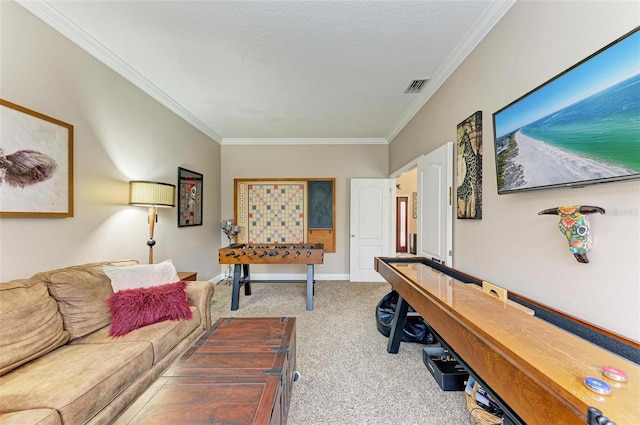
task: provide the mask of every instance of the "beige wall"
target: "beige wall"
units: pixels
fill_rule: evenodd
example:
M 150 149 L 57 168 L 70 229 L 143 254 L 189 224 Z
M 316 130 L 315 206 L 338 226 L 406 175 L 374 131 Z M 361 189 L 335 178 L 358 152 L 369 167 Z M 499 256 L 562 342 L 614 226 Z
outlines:
M 0 218 L 0 281 L 30 276 L 37 271 L 87 262 L 130 257 L 146 263 L 148 231 L 147 209 L 127 206 L 128 180 L 139 179 L 177 183 L 177 168 L 181 166 L 204 174 L 204 226 L 177 228 L 177 209 L 159 209 L 159 221 L 155 229 L 155 261 L 172 258 L 178 269 L 198 271 L 200 278 L 209 279 L 218 274 L 217 251 L 220 245 L 220 182 L 219 178 L 220 146 L 14 2 L 2 1 L 0 5 L 1 48 L 0 97 L 17 104 L 74 125 L 75 145 L 75 216 L 71 218 Z
M 276 145 L 238 146 L 222 145 L 221 179 L 222 183 L 222 217 L 233 217 L 233 178 L 293 178 L 302 177 L 317 178 L 332 177 L 336 179 L 336 253 L 325 253 L 324 264 L 316 267 L 316 276 L 321 279 L 348 279 L 349 267 L 349 186 L 350 178 L 386 178 L 388 174 L 388 145 L 317 145 L 299 146 Z M 295 266 L 278 266 L 264 267 L 252 266 L 251 273 L 304 273 L 305 270 Z
M 455 140 L 457 124 L 479 109 L 483 111 L 484 175 L 483 220 L 456 220 L 454 224 L 454 266 L 473 275 L 486 279 L 640 342 L 640 181 L 615 183 L 576 189 L 558 189 L 497 196 L 496 188 L 492 120 L 494 112 L 631 30 L 640 23 L 640 2 L 565 2 L 519 1 L 512 8 L 390 145 L 390 172 L 398 169 L 421 154 L 432 150 L 450 140 Z M 546 208 L 572 204 L 596 205 L 607 209 L 606 215 L 592 216 L 593 247 L 589 264 L 579 264 L 569 252 L 566 240 L 558 230 L 556 217 L 538 216 L 537 212 Z

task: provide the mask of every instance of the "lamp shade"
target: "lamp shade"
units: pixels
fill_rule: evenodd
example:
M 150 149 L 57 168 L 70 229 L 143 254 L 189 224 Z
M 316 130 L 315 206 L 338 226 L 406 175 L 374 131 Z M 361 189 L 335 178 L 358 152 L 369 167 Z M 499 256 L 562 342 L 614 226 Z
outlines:
M 163 207 L 175 207 L 175 185 L 165 183 L 144 181 L 129 181 L 129 205 Z

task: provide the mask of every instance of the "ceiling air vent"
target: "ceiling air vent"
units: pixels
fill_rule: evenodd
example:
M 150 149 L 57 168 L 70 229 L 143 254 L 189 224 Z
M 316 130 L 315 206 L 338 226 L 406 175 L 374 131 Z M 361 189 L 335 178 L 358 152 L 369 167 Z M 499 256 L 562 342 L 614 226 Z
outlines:
M 413 80 L 410 85 L 409 85 L 405 91 L 405 93 L 419 93 L 428 80 L 426 79 L 420 79 L 418 80 Z

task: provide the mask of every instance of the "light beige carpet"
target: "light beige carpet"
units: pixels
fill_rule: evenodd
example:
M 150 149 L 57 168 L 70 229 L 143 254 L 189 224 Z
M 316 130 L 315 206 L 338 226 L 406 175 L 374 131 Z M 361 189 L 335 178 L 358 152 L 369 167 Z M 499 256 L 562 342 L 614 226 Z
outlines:
M 306 311 L 306 285 L 294 283 L 252 283 L 253 295 L 246 297 L 242 288 L 239 309 L 231 312 L 231 286 L 224 283 L 217 284 L 212 306 L 212 314 L 214 321 L 221 317 L 269 317 L 292 316 L 297 318 L 297 369 L 302 376 L 294 385 L 287 425 L 426 425 L 433 424 L 444 425 L 473 424 L 465 405 L 464 392 L 443 392 L 422 363 L 422 345 L 402 342 L 399 354 L 388 354 L 386 348 L 388 339 L 379 333 L 376 327 L 375 311 L 378 301 L 392 288 L 386 283 L 353 283 L 342 281 L 317 281 L 314 299 L 314 311 Z

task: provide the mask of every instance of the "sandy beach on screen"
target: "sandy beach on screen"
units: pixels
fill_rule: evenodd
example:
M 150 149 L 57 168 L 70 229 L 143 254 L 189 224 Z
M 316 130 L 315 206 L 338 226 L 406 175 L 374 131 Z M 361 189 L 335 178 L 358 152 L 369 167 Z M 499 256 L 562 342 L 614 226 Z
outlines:
M 519 187 L 526 187 L 564 183 L 569 181 L 598 179 L 612 177 L 617 175 L 630 173 L 630 171 L 622 167 L 605 163 L 570 152 L 533 138 L 526 136 L 519 131 L 514 135 L 519 154 L 512 159 L 514 163 L 522 166 L 523 176 L 526 183 Z

